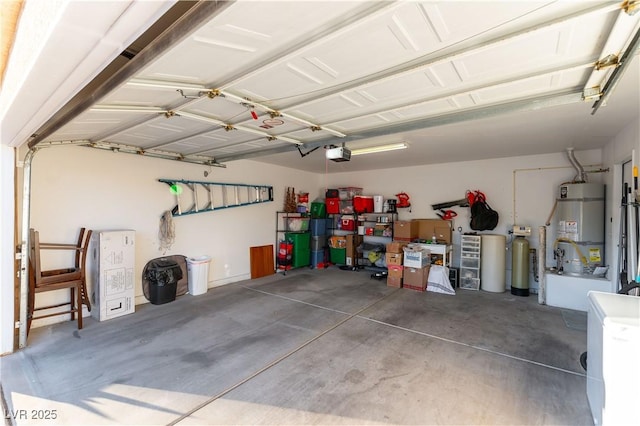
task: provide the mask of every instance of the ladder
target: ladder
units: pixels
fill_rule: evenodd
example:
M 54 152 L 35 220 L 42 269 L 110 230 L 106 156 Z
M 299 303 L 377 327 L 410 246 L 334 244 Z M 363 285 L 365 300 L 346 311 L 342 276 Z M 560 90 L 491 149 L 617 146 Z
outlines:
M 176 196 L 176 204 L 171 212 L 173 217 L 206 212 L 228 208 L 244 206 L 273 201 L 273 186 L 262 185 L 227 183 L 212 182 L 176 179 L 159 179 L 159 182 L 169 185 L 171 193 Z M 186 200 L 180 200 L 185 188 L 191 192 L 191 206 L 187 209 L 183 209 L 181 205 L 181 201 L 186 202 Z

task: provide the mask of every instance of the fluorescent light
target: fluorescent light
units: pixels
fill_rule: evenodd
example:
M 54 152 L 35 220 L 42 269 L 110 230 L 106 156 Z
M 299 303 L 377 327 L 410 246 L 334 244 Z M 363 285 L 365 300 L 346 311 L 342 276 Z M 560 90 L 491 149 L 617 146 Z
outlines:
M 377 153 L 391 151 L 396 150 L 405 149 L 409 146 L 404 142 L 402 143 L 398 143 L 385 145 L 375 146 L 351 150 L 351 156 L 364 155 L 364 154 Z

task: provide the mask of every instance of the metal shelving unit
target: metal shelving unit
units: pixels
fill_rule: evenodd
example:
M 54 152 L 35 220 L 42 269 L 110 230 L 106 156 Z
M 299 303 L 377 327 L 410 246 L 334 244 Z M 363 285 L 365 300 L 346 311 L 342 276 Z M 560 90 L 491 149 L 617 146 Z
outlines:
M 275 256 L 276 272 L 281 271 L 285 273 L 288 270 L 310 265 L 310 236 L 309 223 L 310 219 L 306 214 L 300 213 L 291 213 L 278 211 L 276 214 L 276 226 L 275 237 L 277 250 Z M 282 241 L 294 240 L 290 252 L 285 243 L 283 247 Z M 301 244 L 303 247 L 294 247 L 295 244 Z M 283 255 L 282 250 L 288 251 Z
M 356 216 L 356 231 L 360 225 L 365 227 L 365 233 L 367 228 L 373 228 L 375 232 L 376 225 L 381 228 L 385 228 L 389 231 L 384 235 L 373 235 L 361 234 L 363 241 L 363 249 L 357 259 L 357 266 L 363 268 L 378 271 L 383 271 L 387 268 L 381 268 L 374 265 L 368 260 L 368 254 L 370 250 L 364 248 L 368 245 L 375 244 L 380 244 L 384 246 L 393 240 L 393 224 L 397 219 L 397 212 L 389 212 L 381 213 L 361 213 Z

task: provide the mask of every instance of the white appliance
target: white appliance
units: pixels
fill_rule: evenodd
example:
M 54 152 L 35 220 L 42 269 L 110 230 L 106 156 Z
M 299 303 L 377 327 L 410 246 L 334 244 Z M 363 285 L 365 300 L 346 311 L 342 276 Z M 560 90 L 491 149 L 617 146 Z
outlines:
M 637 407 L 637 400 L 640 395 L 640 370 L 637 366 L 640 355 L 640 297 L 592 291 L 588 293 L 589 302 L 587 346 L 587 395 L 595 425 L 640 425 L 640 411 Z
M 135 281 L 134 277 L 135 265 L 135 230 L 116 230 L 114 231 L 94 231 L 92 235 L 91 248 L 92 259 L 91 276 L 93 284 L 91 301 L 92 305 L 92 316 L 99 321 L 107 320 L 135 312 Z
M 331 160 L 335 162 L 341 162 L 350 161 L 351 156 L 351 152 L 348 148 L 344 147 L 337 147 L 326 150 L 326 158 Z

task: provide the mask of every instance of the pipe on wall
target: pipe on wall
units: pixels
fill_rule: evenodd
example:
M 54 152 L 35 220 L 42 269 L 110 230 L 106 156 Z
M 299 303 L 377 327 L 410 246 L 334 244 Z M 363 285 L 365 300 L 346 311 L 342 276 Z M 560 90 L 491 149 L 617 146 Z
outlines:
M 546 226 L 540 226 L 539 231 L 538 256 L 537 271 L 539 279 L 538 286 L 538 303 L 542 305 L 546 304 L 546 277 L 545 273 L 546 269 Z

